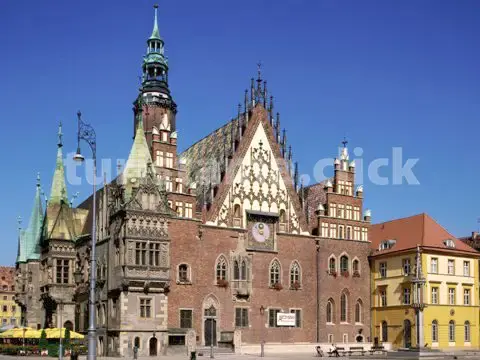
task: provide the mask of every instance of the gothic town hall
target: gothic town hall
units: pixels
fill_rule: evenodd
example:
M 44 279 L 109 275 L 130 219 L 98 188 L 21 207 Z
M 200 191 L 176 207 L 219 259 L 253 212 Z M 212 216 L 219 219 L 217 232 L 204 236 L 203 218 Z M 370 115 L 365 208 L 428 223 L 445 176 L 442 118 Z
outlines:
M 261 75 L 252 80 L 235 118 L 199 140 L 181 153 L 177 152 L 177 106 L 169 87 L 169 65 L 165 56 L 165 42 L 160 35 L 155 8 L 155 20 L 142 65 L 142 86 L 134 102 L 134 138 L 127 161 L 119 176 L 96 192 L 96 213 L 92 214 L 92 196 L 75 208 L 68 201 L 60 130 L 51 190 L 45 205 L 38 181 L 29 225 L 20 231 L 16 275 L 17 298 L 26 324 L 32 328 L 67 327 L 86 334 L 88 326 L 89 269 L 92 219 L 96 218 L 96 310 L 98 355 L 127 356 L 135 345 L 141 356 L 161 355 L 176 347 L 187 348 L 243 346 L 282 343 L 320 343 L 370 341 L 369 256 L 370 211 L 363 211 L 363 188 L 355 185 L 355 166 L 345 145 L 334 163 L 334 175 L 326 181 L 305 188 L 298 182 L 298 167 L 292 160 L 292 151 Z M 178 128 L 189 129 L 194 120 L 183 119 Z M 130 133 L 122 136 L 128 142 Z

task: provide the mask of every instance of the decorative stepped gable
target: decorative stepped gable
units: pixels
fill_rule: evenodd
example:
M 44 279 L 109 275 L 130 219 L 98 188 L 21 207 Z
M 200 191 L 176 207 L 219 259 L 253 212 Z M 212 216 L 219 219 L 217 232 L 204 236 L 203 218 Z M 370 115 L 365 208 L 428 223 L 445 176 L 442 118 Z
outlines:
M 83 216 L 71 208 L 68 199 L 65 178 L 65 173 L 63 161 L 62 145 L 62 133 L 60 124 L 58 135 L 59 139 L 58 144 L 56 163 L 50 196 L 47 206 L 43 226 L 42 243 L 49 240 L 68 240 L 75 241 L 83 226 L 82 221 Z
M 280 136 L 280 119 L 278 114 L 275 122 L 273 115 L 273 100 L 272 96 L 268 106 L 266 82 L 262 81 L 259 73 L 256 88 L 253 78 L 249 98 L 247 90 L 245 93 L 244 110 L 242 114 L 240 104 L 238 117 L 195 144 L 180 155 L 181 161 L 185 163 L 189 184 L 195 183 L 197 187 L 197 210 L 203 207 L 204 217 L 207 223 L 223 226 L 232 226 L 235 200 L 242 207 L 243 223 L 245 223 L 245 211 L 255 211 L 277 213 L 284 209 L 289 223 L 289 232 L 307 234 L 307 227 L 296 192 L 298 183 L 298 171 L 293 175 L 291 146 L 287 151 L 286 130 Z M 262 178 L 265 184 L 250 185 L 248 191 L 240 181 L 246 176 L 253 182 L 252 172 Z M 257 167 L 260 163 L 269 170 L 259 171 Z M 271 185 L 274 195 L 269 194 Z M 244 173 L 249 166 L 249 174 Z
M 26 260 L 40 260 L 40 243 L 41 233 L 44 215 L 43 210 L 41 196 L 40 177 L 38 173 L 37 177 L 36 192 L 34 200 L 34 204 L 30 218 L 28 228 L 24 231 L 25 251 Z

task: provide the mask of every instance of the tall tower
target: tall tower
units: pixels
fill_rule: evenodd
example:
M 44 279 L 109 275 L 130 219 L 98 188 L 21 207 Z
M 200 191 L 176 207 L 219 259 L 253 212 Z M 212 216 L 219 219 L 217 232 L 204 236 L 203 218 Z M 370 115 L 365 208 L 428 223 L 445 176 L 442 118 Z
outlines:
M 175 121 L 177 106 L 172 98 L 168 84 L 168 60 L 164 53 L 164 42 L 160 35 L 158 25 L 157 14 L 158 6 L 154 5 L 155 10 L 153 31 L 147 41 L 147 51 L 144 57 L 142 67 L 142 82 L 139 95 L 134 102 L 134 134 L 135 134 L 138 122 L 142 120 L 148 146 L 151 153 L 153 162 L 157 166 L 163 167 L 166 163 L 170 169 L 176 162 L 176 149 L 177 137 Z

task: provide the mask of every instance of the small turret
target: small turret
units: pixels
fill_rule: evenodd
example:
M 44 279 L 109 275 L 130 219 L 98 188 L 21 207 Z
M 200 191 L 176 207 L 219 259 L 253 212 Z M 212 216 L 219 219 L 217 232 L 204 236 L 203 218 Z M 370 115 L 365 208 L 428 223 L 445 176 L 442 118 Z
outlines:
M 365 209 L 364 216 L 364 221 L 369 222 L 371 221 L 371 210 L 367 209 L 366 211 Z
M 333 185 L 331 181 L 329 180 L 328 180 L 325 185 L 326 190 L 327 188 L 327 193 L 329 193 L 333 192 Z
M 363 198 L 363 185 L 359 185 L 357 188 L 356 192 L 356 196 L 360 198 Z
M 355 172 L 355 160 L 352 160 L 349 165 L 349 171 L 351 172 Z

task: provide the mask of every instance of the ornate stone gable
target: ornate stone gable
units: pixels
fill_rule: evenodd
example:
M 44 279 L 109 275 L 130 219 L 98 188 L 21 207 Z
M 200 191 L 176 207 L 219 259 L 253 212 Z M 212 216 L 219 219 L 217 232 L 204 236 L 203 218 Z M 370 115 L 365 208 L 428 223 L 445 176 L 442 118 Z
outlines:
M 247 211 L 278 214 L 285 212 L 283 216 L 288 225 L 285 230 L 294 233 L 301 233 L 299 217 L 293 204 L 294 200 L 290 195 L 285 182 L 291 179 L 283 175 L 269 142 L 264 123 L 259 121 L 245 155 L 240 164 L 217 215 L 213 219 L 214 224 L 221 226 L 233 226 L 233 218 L 240 215 L 241 224 L 247 224 Z

